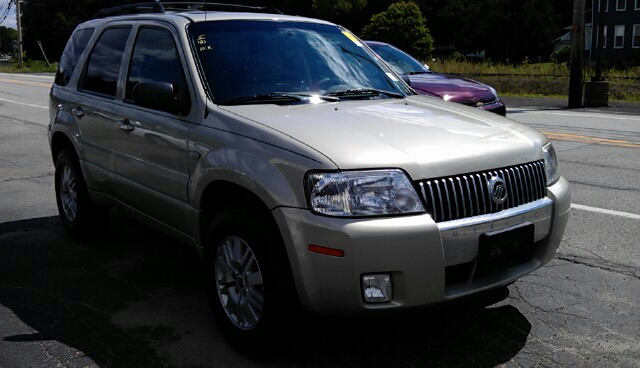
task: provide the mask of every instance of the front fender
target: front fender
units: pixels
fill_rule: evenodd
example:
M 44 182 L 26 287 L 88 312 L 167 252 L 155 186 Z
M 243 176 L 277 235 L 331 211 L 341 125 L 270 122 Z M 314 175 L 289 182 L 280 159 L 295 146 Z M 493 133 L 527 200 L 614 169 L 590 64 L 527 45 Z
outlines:
M 200 125 L 192 130 L 189 148 L 191 154 L 189 196 L 190 202 L 195 209 L 200 210 L 202 197 L 209 184 L 218 181 L 226 181 L 240 186 L 255 194 L 270 209 L 282 206 L 286 207 L 307 208 L 303 183 L 305 173 L 312 169 L 335 169 L 335 167 L 320 163 L 312 159 L 277 146 L 226 131 Z

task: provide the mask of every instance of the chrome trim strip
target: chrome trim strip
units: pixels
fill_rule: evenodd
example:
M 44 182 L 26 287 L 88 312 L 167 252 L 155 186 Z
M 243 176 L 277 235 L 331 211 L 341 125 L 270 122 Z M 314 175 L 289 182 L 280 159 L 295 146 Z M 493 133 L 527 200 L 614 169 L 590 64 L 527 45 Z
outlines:
M 440 187 L 437 182 L 438 181 L 434 181 L 434 185 L 435 185 L 438 191 L 438 193 L 440 204 L 440 211 L 441 209 L 440 216 L 441 220 L 444 220 L 444 210 L 442 198 L 442 193 Z
M 525 191 L 525 187 L 524 187 L 522 175 L 521 171 L 518 167 L 514 167 L 514 169 L 517 175 L 517 179 L 519 188 L 520 188 L 519 193 L 520 204 L 526 203 Z
M 505 175 L 508 185 L 508 193 L 509 203 L 508 207 L 511 208 L 516 206 L 514 197 L 515 198 L 514 194 L 516 191 L 513 181 L 512 176 L 509 169 L 505 169 Z
M 470 191 L 469 181 L 466 175 L 462 177 L 463 178 L 465 182 L 467 190 L 467 197 L 469 197 L 470 211 L 470 216 L 473 216 L 474 212 L 473 207 L 473 198 L 471 198 L 472 194 L 471 189 Z
M 534 188 L 534 198 L 536 199 L 538 198 L 539 188 L 538 180 L 536 175 L 535 172 L 534 168 L 532 164 L 529 164 L 527 165 L 531 174 L 533 184 Z
M 425 209 L 428 213 L 429 207 L 429 203 L 427 200 L 427 198 L 424 186 L 424 182 L 420 182 L 419 184 L 422 195 L 422 197 L 425 203 Z M 435 220 L 434 214 L 432 214 L 432 218 Z
M 483 212 L 486 213 L 487 213 L 486 201 L 482 184 L 482 179 L 480 175 L 478 174 L 476 174 L 477 178 L 478 178 L 478 182 L 480 186 L 480 192 L 482 196 L 483 204 Z
M 478 214 L 480 214 L 480 199 L 478 193 L 475 179 L 473 175 L 472 176 L 471 174 L 470 179 L 472 182 L 474 190 L 473 193 L 474 199 L 475 197 L 476 206 L 478 210 Z M 474 215 L 472 212 L 472 216 Z
M 462 203 L 463 210 L 462 217 L 467 217 L 466 209 L 465 198 L 469 196 L 467 194 L 466 196 L 462 185 L 462 183 L 459 177 L 456 177 L 456 179 L 458 183 L 458 187 L 460 190 L 461 195 Z M 469 192 L 465 193 L 468 194 L 468 193 Z
M 536 164 L 538 171 L 538 177 L 540 189 L 540 197 L 543 197 L 545 192 L 545 185 L 544 170 L 544 166 L 541 162 L 537 162 Z
M 483 178 L 486 186 L 486 190 L 489 206 L 488 211 L 486 212 L 490 213 L 493 212 L 493 202 L 491 198 L 491 195 L 489 185 L 489 179 L 487 175 L 487 173 L 482 173 Z
M 446 179 L 442 179 L 442 182 L 444 186 L 446 198 L 447 198 L 447 202 L 449 213 L 449 219 L 453 219 L 454 216 L 453 215 L 451 208 L 451 203 L 449 191 L 447 186 Z
M 445 231 L 461 227 L 471 226 L 483 223 L 490 222 L 527 213 L 533 211 L 541 209 L 545 207 L 553 205 L 553 201 L 549 198 L 546 197 L 541 199 L 516 208 L 508 209 L 497 213 L 493 213 L 467 218 L 436 223 L 440 231 Z
M 530 178 L 529 180 L 526 170 L 527 169 L 523 166 L 518 166 L 521 168 L 522 172 L 523 181 L 525 185 L 525 200 L 527 203 L 532 201 L 531 195 L 531 191 L 529 187 Z
M 533 174 L 531 170 L 530 165 L 523 165 L 526 171 L 528 180 L 530 183 L 531 189 L 530 187 L 531 196 L 532 200 L 538 199 L 537 198 L 536 192 L 537 190 L 537 185 L 535 184 L 535 180 Z
M 434 196 L 433 189 L 431 185 L 431 181 L 428 181 L 427 184 L 429 186 L 429 190 L 431 199 L 432 206 L 431 207 L 433 210 L 434 216 L 438 217 L 437 216 L 437 211 Z
M 454 201 L 456 210 L 456 217 L 454 218 L 460 218 L 459 203 L 458 205 L 456 186 L 454 180 L 450 176 L 449 180 L 451 184 L 452 188 Z

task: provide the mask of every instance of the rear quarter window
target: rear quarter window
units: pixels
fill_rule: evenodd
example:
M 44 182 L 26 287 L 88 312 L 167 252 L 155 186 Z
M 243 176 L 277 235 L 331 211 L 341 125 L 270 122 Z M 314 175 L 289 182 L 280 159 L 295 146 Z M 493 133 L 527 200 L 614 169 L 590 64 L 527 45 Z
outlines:
M 74 32 L 68 41 L 61 57 L 54 81 L 55 85 L 66 86 L 69 82 L 80 57 L 86 47 L 89 40 L 94 32 L 94 28 L 78 29 Z

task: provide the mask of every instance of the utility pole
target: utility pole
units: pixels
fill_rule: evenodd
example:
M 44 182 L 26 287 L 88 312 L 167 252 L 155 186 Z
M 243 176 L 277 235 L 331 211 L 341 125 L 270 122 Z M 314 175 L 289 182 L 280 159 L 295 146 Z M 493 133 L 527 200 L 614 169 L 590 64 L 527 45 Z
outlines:
M 608 106 L 609 86 L 609 82 L 602 77 L 602 55 L 604 44 L 605 9 L 604 0 L 599 0 L 599 7 L 597 27 L 594 21 L 593 23 L 593 29 L 597 29 L 596 63 L 595 76 L 591 77 L 591 81 L 585 81 L 584 107 L 604 107 Z M 595 14 L 596 10 L 594 7 L 593 11 L 595 20 Z
M 582 106 L 582 89 L 583 81 L 584 59 L 583 55 L 584 51 L 584 37 L 585 15 L 585 0 L 574 0 L 573 15 L 572 38 L 572 51 L 569 88 L 569 95 L 568 108 L 577 108 Z
M 19 69 L 23 69 L 23 48 L 21 21 L 20 0 L 15 0 L 16 10 L 17 25 L 18 41 L 18 65 Z

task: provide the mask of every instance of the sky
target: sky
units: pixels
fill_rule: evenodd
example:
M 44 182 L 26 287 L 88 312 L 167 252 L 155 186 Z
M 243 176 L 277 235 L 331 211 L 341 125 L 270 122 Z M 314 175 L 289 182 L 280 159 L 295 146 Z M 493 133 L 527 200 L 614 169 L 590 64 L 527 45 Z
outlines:
M 15 7 L 12 3 L 10 12 L 5 20 L 0 25 L 3 26 L 16 29 L 17 28 L 16 21 Z M 3 5 L 0 9 L 0 15 L 2 15 L 6 9 L 6 3 L 8 3 L 8 1 L 0 0 L 0 5 Z

